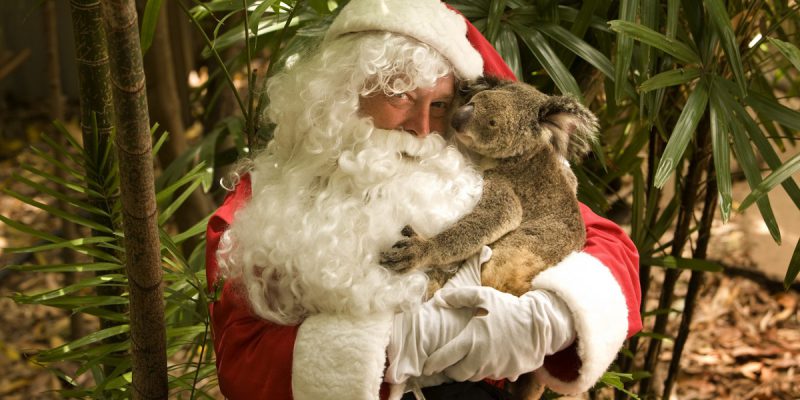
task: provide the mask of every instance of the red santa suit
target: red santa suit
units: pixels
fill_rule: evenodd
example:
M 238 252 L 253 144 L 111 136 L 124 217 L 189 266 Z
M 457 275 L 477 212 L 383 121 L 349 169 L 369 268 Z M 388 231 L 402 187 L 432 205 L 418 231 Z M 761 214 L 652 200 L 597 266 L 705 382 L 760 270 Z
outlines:
M 335 394 L 332 398 L 373 398 L 379 389 L 381 398 L 388 397 L 388 387 L 381 382 L 388 338 L 385 331 L 391 316 L 371 316 L 361 319 L 332 316 L 314 316 L 295 326 L 280 326 L 258 317 L 250 311 L 247 301 L 233 283 L 227 282 L 220 288 L 216 286 L 219 281 L 216 253 L 221 237 L 233 220 L 234 213 L 248 201 L 251 195 L 249 176 L 245 175 L 209 221 L 207 232 L 206 268 L 210 290 L 222 289 L 219 298 L 209 306 L 220 388 L 228 399 L 315 399 L 320 393 Z M 581 205 L 587 236 L 584 251 L 573 255 L 537 276 L 532 283 L 532 289 L 545 289 L 557 294 L 569 307 L 573 317 L 577 339 L 571 346 L 545 358 L 544 366 L 535 372 L 541 382 L 560 393 L 580 393 L 592 387 L 615 357 L 624 339 L 639 331 L 642 325 L 638 310 L 641 298 L 638 274 L 638 252 L 620 226 L 595 214 L 586 205 Z M 514 79 L 514 75 L 492 47 L 469 22 L 467 37 L 484 59 L 484 74 Z

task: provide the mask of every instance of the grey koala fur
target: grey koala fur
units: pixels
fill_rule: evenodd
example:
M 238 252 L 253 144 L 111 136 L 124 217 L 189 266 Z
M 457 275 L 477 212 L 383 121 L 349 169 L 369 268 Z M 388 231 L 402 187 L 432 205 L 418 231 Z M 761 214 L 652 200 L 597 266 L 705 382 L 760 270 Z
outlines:
M 428 267 L 431 284 L 429 293 L 441 286 L 452 274 L 453 266 L 481 250 L 482 245 L 491 244 L 493 257 L 481 267 L 481 284 L 518 296 L 530 291 L 532 278 L 545 269 L 556 264 L 572 252 L 582 250 L 585 240 L 585 228 L 576 195 L 577 179 L 563 159 L 577 161 L 588 152 L 598 130 L 597 118 L 575 99 L 567 96 L 547 96 L 528 84 L 506 81 L 484 80 L 471 84 L 464 93 L 466 104 L 455 110 L 452 117 L 453 135 L 467 150 L 480 158 L 478 165 L 485 168 L 483 194 L 472 211 L 449 228 L 431 238 L 424 238 L 416 234 L 411 226 L 403 229 L 405 238 L 381 254 L 381 264 L 396 271 Z M 532 374 L 525 374 L 511 388 L 515 399 L 539 399 L 544 389 L 532 380 Z

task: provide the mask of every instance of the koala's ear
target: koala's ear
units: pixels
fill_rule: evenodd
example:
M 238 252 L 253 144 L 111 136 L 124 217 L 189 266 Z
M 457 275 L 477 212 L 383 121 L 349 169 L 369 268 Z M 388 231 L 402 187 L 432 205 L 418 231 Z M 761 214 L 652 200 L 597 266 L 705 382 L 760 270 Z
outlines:
M 540 124 L 551 131 L 551 143 L 556 152 L 571 161 L 579 161 L 591 148 L 592 143 L 596 140 L 598 129 L 597 117 L 573 98 L 566 96 L 555 96 L 549 98 L 540 109 Z

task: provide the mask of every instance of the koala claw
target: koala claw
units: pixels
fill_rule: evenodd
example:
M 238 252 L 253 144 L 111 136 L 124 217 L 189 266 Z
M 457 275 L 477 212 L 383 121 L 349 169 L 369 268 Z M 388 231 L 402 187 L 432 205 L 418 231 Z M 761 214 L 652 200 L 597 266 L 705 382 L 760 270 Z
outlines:
M 409 225 L 405 225 L 401 231 L 401 234 L 405 237 L 411 238 L 417 235 L 413 228 Z
M 391 249 L 380 253 L 380 264 L 389 269 L 398 272 L 402 272 L 418 268 L 424 264 L 423 250 L 424 244 L 417 238 L 409 238 L 400 240 L 393 245 Z

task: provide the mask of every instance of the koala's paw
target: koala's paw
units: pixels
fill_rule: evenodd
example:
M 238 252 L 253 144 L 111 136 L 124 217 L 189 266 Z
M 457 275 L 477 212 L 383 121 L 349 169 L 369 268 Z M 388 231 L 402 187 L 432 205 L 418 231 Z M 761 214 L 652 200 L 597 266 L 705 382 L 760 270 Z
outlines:
M 381 252 L 380 257 L 380 264 L 390 270 L 398 272 L 403 272 L 419 268 L 427 264 L 427 259 L 429 242 L 416 234 L 410 226 L 405 226 L 401 232 L 406 238 L 399 241 L 394 244 L 391 249 Z

